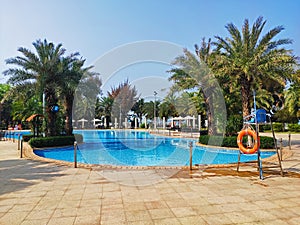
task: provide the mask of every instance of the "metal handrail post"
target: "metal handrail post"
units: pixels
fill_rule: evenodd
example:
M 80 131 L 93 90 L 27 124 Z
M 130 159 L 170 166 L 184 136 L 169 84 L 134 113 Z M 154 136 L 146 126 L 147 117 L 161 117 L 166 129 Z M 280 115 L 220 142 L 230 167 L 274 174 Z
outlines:
M 77 141 L 74 141 L 74 168 L 77 168 Z
M 21 145 L 20 154 L 20 158 L 24 157 L 23 156 L 23 139 L 21 139 Z
M 190 162 L 190 168 L 189 168 L 191 173 L 192 169 L 192 157 L 193 143 L 191 142 L 189 142 L 189 148 L 190 156 L 189 154 L 190 158 L 189 156 Z
M 18 150 L 20 150 L 20 138 L 21 136 L 19 132 L 18 137 Z
M 291 150 L 291 133 L 289 132 L 288 136 L 289 150 Z

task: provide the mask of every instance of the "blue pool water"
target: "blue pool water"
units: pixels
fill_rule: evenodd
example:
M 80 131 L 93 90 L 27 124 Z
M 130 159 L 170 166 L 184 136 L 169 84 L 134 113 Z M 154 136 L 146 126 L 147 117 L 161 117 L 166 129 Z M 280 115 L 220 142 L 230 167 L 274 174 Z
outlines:
M 77 157 L 77 161 L 81 163 L 91 164 L 114 165 L 143 166 L 183 166 L 189 164 L 189 143 L 195 140 L 180 138 L 171 138 L 152 135 L 147 132 L 136 131 L 98 130 L 91 130 L 87 131 L 75 131 L 75 133 L 79 133 L 83 135 L 84 139 L 84 143 L 78 145 Z M 193 164 L 221 164 L 236 163 L 238 160 L 238 150 L 227 150 L 219 148 L 209 148 L 197 146 L 193 145 Z M 74 160 L 74 146 L 51 149 L 34 150 L 34 153 L 42 157 L 73 162 Z M 247 155 L 242 154 L 241 157 L 241 162 L 256 160 L 257 154 Z M 274 154 L 273 152 L 262 152 L 262 158 L 268 157 Z
M 27 135 L 32 133 L 31 132 L 30 130 L 7 130 L 9 131 L 5 131 L 4 134 L 4 138 L 7 139 L 13 139 L 18 140 L 19 138 L 21 139 L 23 135 Z

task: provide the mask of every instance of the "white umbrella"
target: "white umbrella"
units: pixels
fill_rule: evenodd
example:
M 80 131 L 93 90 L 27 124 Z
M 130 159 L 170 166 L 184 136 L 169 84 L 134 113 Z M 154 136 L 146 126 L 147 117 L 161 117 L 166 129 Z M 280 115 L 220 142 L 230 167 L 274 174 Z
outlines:
M 182 120 L 186 119 L 181 116 L 177 117 L 172 118 L 172 120 Z
M 184 118 L 180 116 L 179 117 L 175 117 L 171 119 L 172 123 L 171 127 L 172 126 L 173 128 L 174 124 L 174 121 L 179 121 L 179 125 L 178 123 L 179 127 L 181 127 L 181 120 L 184 120 Z
M 79 120 L 78 121 L 78 122 L 82 122 L 82 128 L 84 128 L 84 123 L 89 121 L 83 118 Z
M 100 122 L 102 120 L 95 118 L 91 121 L 93 121 L 93 125 L 95 126 L 96 122 Z
M 193 120 L 193 125 L 195 121 L 195 117 L 189 116 L 187 116 L 184 118 L 187 122 L 188 127 L 190 124 L 189 120 Z

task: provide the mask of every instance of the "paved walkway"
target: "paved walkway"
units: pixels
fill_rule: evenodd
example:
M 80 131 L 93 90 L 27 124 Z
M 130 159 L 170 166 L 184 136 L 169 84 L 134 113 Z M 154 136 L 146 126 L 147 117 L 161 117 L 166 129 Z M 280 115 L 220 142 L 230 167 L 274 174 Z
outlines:
M 300 224 L 300 145 L 292 145 L 293 156 L 282 163 L 286 172 L 285 177 L 281 177 L 277 171 L 273 173 L 265 174 L 266 180 L 260 181 L 256 170 L 248 166 L 241 168 L 242 172 L 237 173 L 234 168 L 221 168 L 200 170 L 194 170 L 192 175 L 187 171 L 157 170 L 139 170 L 135 171 L 106 169 L 105 170 L 74 168 L 20 158 L 16 143 L 1 140 L 0 145 L 0 224 L 6 225 L 23 224 L 47 224 L 51 225 L 68 224 L 170 224 L 270 224 Z

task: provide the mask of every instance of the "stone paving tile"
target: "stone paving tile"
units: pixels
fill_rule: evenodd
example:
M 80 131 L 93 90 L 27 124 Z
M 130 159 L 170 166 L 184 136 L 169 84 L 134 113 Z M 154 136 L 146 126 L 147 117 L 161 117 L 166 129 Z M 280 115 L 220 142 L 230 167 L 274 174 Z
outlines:
M 125 210 L 124 207 L 125 206 L 121 203 L 119 204 L 112 204 L 108 205 L 110 204 L 106 205 L 102 205 L 102 210 L 120 210 L 118 211 L 122 210 L 121 211 Z
M 128 225 L 154 225 L 154 222 L 151 220 L 144 220 L 142 221 L 132 221 L 125 223 Z
M 146 204 L 143 202 L 138 202 L 134 203 L 124 203 L 124 210 L 127 211 L 135 211 L 139 210 L 140 211 L 147 210 Z
M 26 218 L 26 219 L 30 220 L 45 219 L 50 219 L 52 216 L 55 210 L 56 209 L 50 210 L 51 209 L 46 209 L 44 210 L 33 210 L 29 213 L 26 214 L 28 214 Z
M 3 215 L 0 219 L 0 224 L 7 225 L 18 225 L 22 223 L 28 214 L 30 212 L 16 212 L 18 213 L 13 212 L 11 213 L 7 213 Z
M 47 224 L 49 220 L 50 219 L 37 219 L 35 220 L 25 220 L 19 225 L 36 225 Z
M 177 208 L 171 208 L 172 211 L 176 217 L 180 217 L 193 216 L 197 215 L 197 212 L 191 207 L 179 207 Z
M 53 225 L 64 224 L 68 225 L 66 224 L 73 224 L 75 220 L 75 217 L 62 217 L 60 218 L 51 218 L 47 224 L 48 225 Z
M 107 222 L 105 223 L 108 224 L 108 222 L 111 222 L 111 224 L 118 224 L 124 222 L 126 222 L 126 219 L 124 211 L 116 210 L 103 210 L 100 212 L 101 216 L 101 223 Z
M 148 210 L 155 209 L 165 208 L 167 207 L 167 203 L 163 201 L 148 201 L 150 202 L 145 202 L 145 205 Z
M 190 216 L 188 217 L 178 218 L 178 219 L 182 225 L 204 225 L 208 223 L 201 217 L 199 216 Z
M 222 214 L 211 214 L 207 215 L 203 215 L 202 217 L 204 221 L 208 224 L 213 225 L 218 225 L 233 224 L 233 221 L 229 219 L 226 215 Z
M 280 209 L 276 209 L 269 212 L 275 215 L 273 216 L 280 219 L 284 219 L 287 220 L 291 218 L 295 218 L 299 217 L 298 214 L 295 213 L 286 208 L 278 208 Z
M 57 204 L 57 208 L 75 208 L 79 207 L 80 203 L 80 201 L 78 200 L 71 200 L 67 199 L 63 199 Z
M 91 215 L 91 216 L 95 215 L 99 215 L 101 212 L 101 208 L 96 206 L 90 207 L 92 206 L 87 206 L 89 207 L 81 207 L 77 208 L 77 215 L 85 216 L 86 215 Z
M 10 203 L 4 205 L 0 205 L 0 213 L 4 213 L 8 212 L 11 208 L 13 208 L 14 205 L 12 204 L 8 204 Z M 0 200 L 0 204 L 1 202 L 3 200 Z
M 253 217 L 252 213 L 251 212 L 243 211 L 238 212 L 234 211 L 236 212 L 230 212 L 226 213 L 226 217 L 227 217 L 234 223 L 240 224 L 242 223 L 249 222 L 253 222 L 260 221 L 257 218 Z
M 215 214 L 220 214 L 224 212 L 220 209 L 219 209 L 218 205 L 207 205 L 205 206 L 194 206 L 192 207 L 194 211 L 196 211 L 198 215 Z
M 168 208 L 160 208 L 158 209 L 150 209 L 149 212 L 151 216 L 152 219 L 159 219 L 168 218 L 172 218 L 174 217 L 174 213 Z
M 157 225 L 182 225 L 182 224 L 179 219 L 175 218 L 167 218 L 165 219 L 160 219 L 154 220 L 154 224 Z
M 14 212 L 29 212 L 33 210 L 34 207 L 35 209 L 36 205 L 34 204 L 16 204 L 9 210 L 6 211 L 11 212 L 9 211 Z
M 273 220 L 263 221 L 263 224 L 265 225 L 287 225 L 287 221 L 286 221 L 279 219 L 275 219 L 277 220 Z
M 151 220 L 151 219 L 150 215 L 148 211 L 140 210 L 137 210 L 133 211 L 125 211 L 126 219 L 128 221 L 136 221 Z
M 96 225 L 100 224 L 100 216 L 99 216 L 93 215 L 95 216 L 78 216 L 76 217 L 73 225 Z

